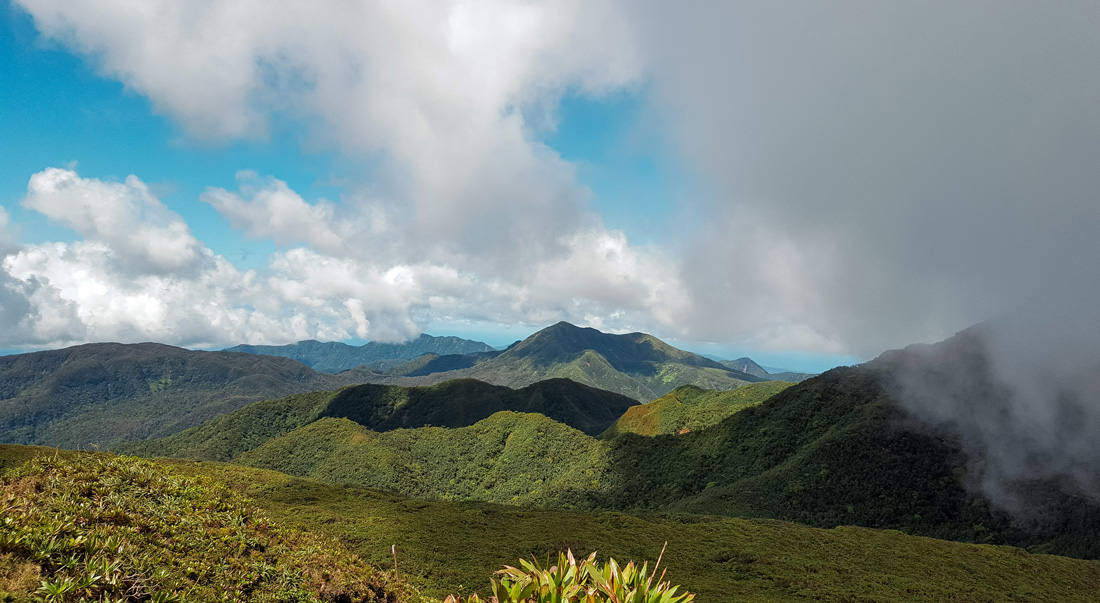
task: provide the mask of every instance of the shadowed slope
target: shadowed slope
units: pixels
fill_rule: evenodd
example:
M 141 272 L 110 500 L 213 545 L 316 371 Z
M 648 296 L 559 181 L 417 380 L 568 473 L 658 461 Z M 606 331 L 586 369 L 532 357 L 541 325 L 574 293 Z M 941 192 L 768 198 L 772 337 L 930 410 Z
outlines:
M 297 429 L 323 417 L 347 418 L 375 431 L 430 425 L 449 427 L 468 426 L 499 411 L 538 412 L 590 434 L 600 433 L 636 401 L 629 398 L 562 379 L 543 381 L 518 390 L 467 379 L 450 381 L 431 386 L 408 387 L 367 384 L 326 392 L 318 392 L 259 402 L 198 427 L 165 439 L 129 445 L 121 449 L 158 455 L 217 460 L 228 460 L 273 438 Z

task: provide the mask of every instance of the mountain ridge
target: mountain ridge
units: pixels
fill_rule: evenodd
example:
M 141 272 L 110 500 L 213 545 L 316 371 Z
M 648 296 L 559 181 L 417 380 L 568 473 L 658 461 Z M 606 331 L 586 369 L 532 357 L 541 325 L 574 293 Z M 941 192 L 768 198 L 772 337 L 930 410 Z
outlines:
M 423 363 L 419 361 L 393 370 L 379 380 L 397 384 L 418 385 L 460 378 L 473 378 L 490 383 L 512 387 L 522 387 L 544 379 L 563 377 L 583 384 L 629 396 L 641 402 L 653 400 L 682 385 L 695 385 L 710 389 L 731 389 L 763 379 L 724 367 L 716 361 L 674 347 L 649 334 L 635 333 L 620 335 L 604 333 L 592 328 L 580 327 L 563 321 L 545 328 L 499 352 L 488 352 L 475 357 L 440 356 Z
M 451 355 L 493 351 L 492 347 L 485 343 L 452 336 L 434 336 L 422 334 L 415 339 L 402 343 L 385 343 L 370 341 L 356 347 L 342 342 L 322 342 L 315 340 L 303 340 L 294 344 L 280 345 L 257 345 L 241 344 L 221 351 L 286 357 L 294 359 L 321 372 L 336 373 L 362 366 L 397 360 L 411 360 L 425 354 Z

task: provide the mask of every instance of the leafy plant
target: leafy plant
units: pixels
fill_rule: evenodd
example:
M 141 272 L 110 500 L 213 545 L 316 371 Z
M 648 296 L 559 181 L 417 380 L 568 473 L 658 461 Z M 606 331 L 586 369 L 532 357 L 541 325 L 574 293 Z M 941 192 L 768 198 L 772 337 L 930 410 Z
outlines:
M 695 596 L 690 593 L 676 594 L 679 587 L 663 581 L 664 573 L 655 581 L 660 558 L 651 573 L 647 564 L 638 566 L 632 561 L 622 567 L 612 558 L 605 564 L 597 564 L 595 551 L 578 563 L 571 550 L 559 554 L 557 564 L 544 567 L 535 558 L 530 561 L 520 559 L 520 568 L 506 566 L 497 572 L 501 580 L 490 579 L 493 594 L 487 601 L 500 603 L 691 603 Z M 465 603 L 481 603 L 481 599 L 475 594 L 465 599 Z M 462 599 L 450 595 L 443 603 L 462 603 Z

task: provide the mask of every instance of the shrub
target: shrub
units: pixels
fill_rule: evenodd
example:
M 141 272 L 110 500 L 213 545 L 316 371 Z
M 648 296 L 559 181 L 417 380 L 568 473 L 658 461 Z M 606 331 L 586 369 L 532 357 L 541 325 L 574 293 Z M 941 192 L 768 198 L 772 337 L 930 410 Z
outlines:
M 508 566 L 498 571 L 501 580 L 490 579 L 493 594 L 487 602 L 496 603 L 690 603 L 695 599 L 692 593 L 675 594 L 679 587 L 663 581 L 664 573 L 655 581 L 659 558 L 652 571 L 648 572 L 648 564 L 638 566 L 632 561 L 622 567 L 612 558 L 605 564 L 597 564 L 595 552 L 578 563 L 569 550 L 560 554 L 557 563 L 544 569 L 537 560 L 520 560 L 520 568 Z M 443 603 L 463 603 L 463 599 L 451 595 Z M 465 603 L 482 603 L 476 594 L 465 599 Z

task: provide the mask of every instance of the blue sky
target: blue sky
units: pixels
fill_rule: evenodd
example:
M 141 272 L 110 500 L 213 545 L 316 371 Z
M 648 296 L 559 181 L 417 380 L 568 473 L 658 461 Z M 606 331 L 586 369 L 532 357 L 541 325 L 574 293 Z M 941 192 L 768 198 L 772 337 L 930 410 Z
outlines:
M 913 8 L 849 1 L 795 11 L 767 4 L 640 6 L 610 1 L 540 4 L 440 1 L 432 11 L 382 11 L 371 3 L 194 3 L 178 10 L 154 1 L 138 12 L 119 4 L 16 0 L 0 9 L 0 204 L 1 349 L 22 350 L 100 340 L 157 341 L 195 347 L 321 339 L 393 341 L 426 333 L 462 335 L 502 346 L 561 319 L 614 332 L 646 331 L 690 350 L 726 357 L 750 356 L 762 364 L 811 371 L 868 359 L 889 348 L 940 339 L 990 316 L 1039 311 L 1051 290 L 1071 314 L 1096 297 L 1089 278 L 1066 281 L 1066 274 L 1093 275 L 1096 176 L 1078 160 L 1100 149 L 1093 57 L 1100 56 L 1088 24 L 1097 9 L 1067 4 L 1039 17 L 1027 3 L 1013 4 L 994 26 L 977 7 L 935 2 Z

